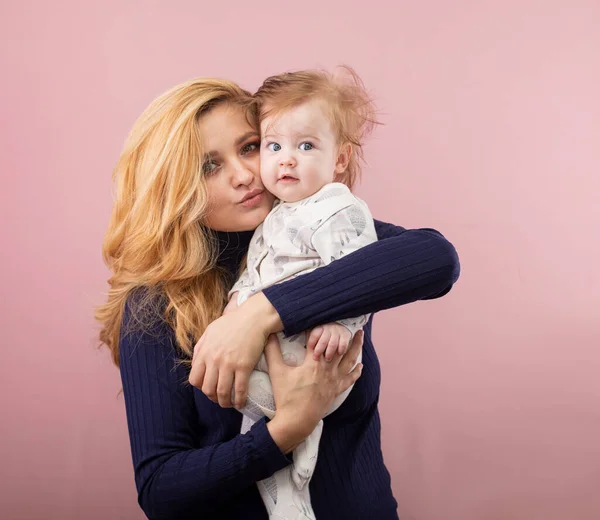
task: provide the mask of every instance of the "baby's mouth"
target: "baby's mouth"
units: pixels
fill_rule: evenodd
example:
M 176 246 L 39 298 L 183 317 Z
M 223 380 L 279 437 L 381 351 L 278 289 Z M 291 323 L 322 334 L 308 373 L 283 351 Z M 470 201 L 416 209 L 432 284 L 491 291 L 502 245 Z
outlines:
M 297 182 L 299 179 L 291 175 L 286 174 L 278 178 L 279 183 L 280 182 L 289 183 Z

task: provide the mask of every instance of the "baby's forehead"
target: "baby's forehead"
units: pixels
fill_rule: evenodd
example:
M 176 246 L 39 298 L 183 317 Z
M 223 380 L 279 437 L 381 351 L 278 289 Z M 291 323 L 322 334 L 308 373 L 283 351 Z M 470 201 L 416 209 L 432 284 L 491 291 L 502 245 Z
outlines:
M 331 122 L 328 111 L 322 102 L 316 101 L 308 101 L 297 106 L 278 111 L 274 111 L 262 119 L 260 125 L 262 134 L 269 133 L 280 135 L 294 133 L 323 133 L 332 131 Z

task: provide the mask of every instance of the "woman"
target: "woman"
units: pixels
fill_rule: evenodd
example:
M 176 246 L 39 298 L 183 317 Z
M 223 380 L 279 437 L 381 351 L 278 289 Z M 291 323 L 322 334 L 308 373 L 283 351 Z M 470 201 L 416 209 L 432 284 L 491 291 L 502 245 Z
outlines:
M 259 140 L 249 93 L 227 81 L 200 79 L 176 87 L 153 102 L 134 125 L 115 170 L 116 201 L 104 245 L 104 258 L 113 272 L 108 300 L 96 313 L 103 326 L 100 339 L 107 344 L 121 373 L 140 506 L 151 519 L 213 518 L 218 519 L 264 519 L 268 518 L 255 484 L 291 462 L 287 455 L 310 433 L 337 396 L 354 383 L 354 389 L 342 407 L 327 418 L 311 489 L 317 519 L 397 519 L 388 473 L 382 459 L 377 405 L 380 382 L 379 364 L 371 342 L 371 322 L 365 327 L 362 378 L 359 369 L 350 372 L 363 343 L 361 334 L 345 355 L 328 361 L 307 355 L 303 365 L 293 368 L 284 365 L 277 347 L 266 350 L 278 412 L 270 422 L 260 421 L 245 435 L 239 434 L 242 414 L 230 408 L 232 388 L 236 407 L 244 404 L 247 381 L 269 335 L 282 330 L 289 335 L 326 323 L 448 293 L 458 276 L 458 260 L 453 246 L 434 230 L 408 230 L 380 222 L 375 223 L 379 241 L 316 271 L 267 289 L 221 318 L 226 294 L 238 271 L 252 233 L 270 210 L 273 200 L 260 183 L 258 157 Z

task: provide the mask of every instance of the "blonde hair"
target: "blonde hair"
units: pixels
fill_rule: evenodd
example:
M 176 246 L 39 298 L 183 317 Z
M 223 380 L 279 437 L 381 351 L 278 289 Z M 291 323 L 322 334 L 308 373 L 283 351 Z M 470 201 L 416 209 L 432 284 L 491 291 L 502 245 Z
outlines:
M 362 163 L 364 162 L 363 147 L 365 139 L 377 124 L 375 107 L 360 78 L 352 68 L 347 66 L 339 66 L 335 73 L 319 70 L 306 70 L 286 73 L 267 78 L 255 94 L 256 112 L 260 121 L 271 116 L 275 116 L 310 100 L 319 99 L 325 101 L 329 118 L 336 136 L 338 145 L 349 143 L 353 149 L 345 173 L 340 174 L 335 180 L 344 183 L 351 189 L 362 173 Z
M 215 79 L 196 79 L 175 87 L 154 100 L 134 124 L 113 173 L 113 179 L 116 189 L 115 202 L 103 245 L 103 259 L 112 272 L 107 301 L 96 309 L 96 318 L 101 324 L 100 341 L 110 349 L 114 363 L 119 367 L 119 339 L 126 301 L 135 290 L 136 296 L 129 301 L 132 317 L 131 326 L 148 327 L 158 319 L 165 319 L 174 330 L 177 345 L 185 355 L 191 356 L 194 344 L 210 322 L 221 314 L 226 297 L 223 273 L 216 265 L 217 249 L 213 234 L 201 224 L 207 212 L 208 195 L 202 171 L 204 152 L 197 122 L 199 117 L 220 103 L 230 103 L 242 107 L 250 124 L 254 126 L 256 121 L 251 94 L 231 82 Z

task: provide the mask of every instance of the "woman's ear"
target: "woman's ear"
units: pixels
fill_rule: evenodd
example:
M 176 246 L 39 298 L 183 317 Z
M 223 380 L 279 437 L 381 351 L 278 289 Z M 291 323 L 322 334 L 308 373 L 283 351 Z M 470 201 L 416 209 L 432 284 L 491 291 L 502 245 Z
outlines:
M 346 142 L 340 146 L 337 159 L 336 158 L 335 173 L 338 175 L 344 173 L 348 166 L 350 158 L 352 154 L 352 147 L 351 143 Z

